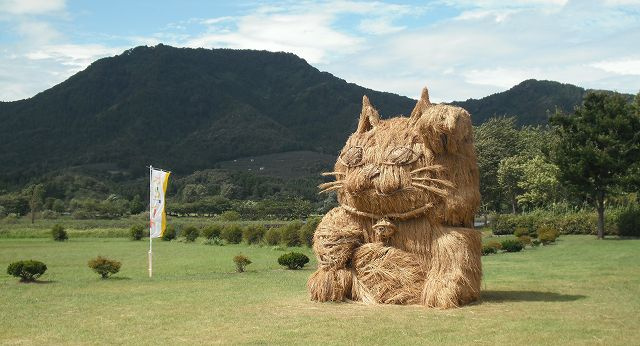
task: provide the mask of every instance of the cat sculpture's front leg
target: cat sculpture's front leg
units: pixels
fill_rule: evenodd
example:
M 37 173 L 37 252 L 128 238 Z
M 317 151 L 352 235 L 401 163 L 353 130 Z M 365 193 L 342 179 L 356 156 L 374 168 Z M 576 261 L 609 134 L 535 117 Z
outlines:
M 307 284 L 311 299 L 317 301 L 341 301 L 351 297 L 352 275 L 350 264 L 354 249 L 361 244 L 363 237 L 362 229 L 353 217 L 340 208 L 335 208 L 325 215 L 315 231 L 313 241 L 313 249 L 318 261 L 318 269 L 310 277 Z
M 478 299 L 479 297 L 482 272 L 481 267 L 481 237 L 480 232 L 468 228 L 442 227 L 437 230 L 431 247 L 431 262 L 422 294 L 422 303 L 427 306 L 438 308 L 451 308 L 461 306 Z

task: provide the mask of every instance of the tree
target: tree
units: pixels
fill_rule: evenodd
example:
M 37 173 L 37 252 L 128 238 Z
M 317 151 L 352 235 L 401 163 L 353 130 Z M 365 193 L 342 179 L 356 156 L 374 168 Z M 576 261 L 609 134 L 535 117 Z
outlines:
M 527 205 L 531 207 L 539 207 L 556 201 L 557 194 L 559 183 L 557 179 L 558 173 L 558 167 L 552 163 L 546 162 L 544 158 L 540 156 L 536 156 L 520 165 L 521 179 L 517 184 L 522 191 L 516 198 L 519 203 Z
M 515 117 L 506 118 L 501 117 L 491 119 L 476 128 L 474 132 L 474 137 L 478 161 L 480 176 L 480 191 L 483 199 L 482 203 L 484 208 L 499 211 L 503 196 L 503 193 L 497 179 L 497 172 L 499 167 L 500 161 L 517 153 L 518 143 L 518 131 L 515 126 Z
M 592 92 L 585 96 L 582 106 L 577 107 L 573 116 L 557 112 L 551 119 L 551 123 L 556 127 L 560 139 L 556 149 L 556 163 L 560 170 L 560 180 L 569 186 L 589 196 L 595 204 L 598 215 L 598 238 L 604 238 L 604 218 L 605 200 L 608 195 L 629 187 L 630 182 L 636 179 L 630 179 L 640 159 L 640 113 L 638 109 L 640 94 L 636 98 L 636 105 L 628 104 L 624 96 L 616 93 Z
M 523 174 L 522 167 L 526 159 L 524 156 L 515 155 L 515 156 L 508 157 L 501 160 L 498 166 L 497 175 L 497 180 L 500 187 L 507 196 L 512 208 L 512 213 L 517 213 L 517 198 L 521 191 L 520 184 Z
M 29 199 L 29 206 L 31 214 L 31 223 L 33 224 L 35 221 L 35 216 L 36 212 L 40 209 L 43 203 L 44 190 L 44 186 L 41 184 L 35 184 L 37 185 L 32 185 L 27 188 L 26 193 Z
M 130 212 L 132 215 L 136 215 L 144 211 L 145 210 L 145 206 L 142 202 L 140 196 L 136 193 L 130 203 Z

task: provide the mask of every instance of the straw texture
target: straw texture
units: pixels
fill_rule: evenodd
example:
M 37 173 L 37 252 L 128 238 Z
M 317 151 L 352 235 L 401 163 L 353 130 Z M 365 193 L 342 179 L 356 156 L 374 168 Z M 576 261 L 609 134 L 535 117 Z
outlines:
M 410 117 L 399 117 L 383 120 L 365 95 L 357 131 L 350 136 L 337 161 L 334 170 L 324 174 L 335 177 L 334 181 L 319 185 L 321 192 L 336 191 L 340 205 L 325 216 L 315 231 L 313 248 L 318 260 L 318 270 L 309 278 L 308 287 L 312 301 L 337 301 L 352 300 L 372 304 L 417 304 L 437 308 L 450 308 L 460 306 L 478 299 L 481 279 L 481 241 L 479 232 L 473 230 L 473 217 L 480 201 L 477 162 L 474 149 L 470 116 L 463 108 L 430 104 L 426 87 Z

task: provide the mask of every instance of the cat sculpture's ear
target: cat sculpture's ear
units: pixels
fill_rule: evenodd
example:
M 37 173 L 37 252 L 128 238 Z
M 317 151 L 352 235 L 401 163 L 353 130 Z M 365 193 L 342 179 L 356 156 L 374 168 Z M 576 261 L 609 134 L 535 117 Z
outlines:
M 472 143 L 472 127 L 470 115 L 467 111 L 459 107 L 441 104 L 433 105 L 429 100 L 429 95 L 426 87 L 422 91 L 421 98 L 417 103 L 410 117 L 410 123 L 415 129 L 418 134 L 422 136 L 425 144 L 430 149 L 436 153 L 448 152 L 453 153 L 465 152 Z
M 379 113 L 377 111 L 371 104 L 367 96 L 363 96 L 362 109 L 359 120 L 357 131 L 357 133 L 363 133 L 368 131 L 375 127 L 379 123 L 380 119 Z

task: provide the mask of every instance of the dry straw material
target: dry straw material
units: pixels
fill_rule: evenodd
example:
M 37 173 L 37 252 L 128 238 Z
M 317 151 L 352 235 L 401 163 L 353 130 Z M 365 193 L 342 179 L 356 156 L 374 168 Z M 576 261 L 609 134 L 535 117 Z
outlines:
M 334 171 L 323 174 L 335 177 L 335 181 L 319 185 L 321 192 L 336 191 L 340 205 L 325 215 L 315 232 L 313 249 L 318 259 L 319 269 L 309 278 L 308 285 L 311 299 L 317 301 L 341 301 L 350 300 L 373 304 L 419 304 L 436 308 L 450 308 L 460 306 L 478 299 L 481 279 L 481 241 L 479 232 L 473 230 L 473 216 L 480 202 L 478 172 L 470 116 L 464 109 L 452 106 L 431 104 L 426 87 L 410 116 L 382 120 L 365 95 L 357 130 L 348 139 L 335 165 Z

